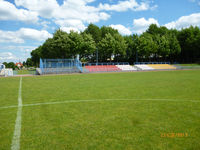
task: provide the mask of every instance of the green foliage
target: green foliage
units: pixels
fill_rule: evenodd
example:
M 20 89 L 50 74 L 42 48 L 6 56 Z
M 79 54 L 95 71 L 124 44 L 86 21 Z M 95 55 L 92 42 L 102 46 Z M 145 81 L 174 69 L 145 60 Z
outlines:
M 42 47 L 41 52 L 42 58 L 68 58 L 73 56 L 74 55 L 73 51 L 70 50 L 71 46 L 70 48 L 69 41 L 70 43 L 69 35 L 65 32 L 63 32 L 63 31 L 59 29 L 60 30 L 58 30 L 54 33 L 53 38 L 50 38 L 46 40 Z
M 6 68 L 12 68 L 13 70 L 18 69 L 19 69 L 15 64 L 14 62 L 8 62 L 10 63 L 4 62 L 2 63 L 4 64 Z
M 27 58 L 25 65 L 28 67 L 32 67 L 34 63 L 33 62 L 31 58 Z
M 136 43 L 138 36 L 136 35 L 132 35 L 128 36 L 124 36 L 124 39 L 127 45 L 127 47 L 125 51 L 124 61 L 126 62 L 133 63 L 135 60 L 136 62 Z
M 155 24 L 150 25 L 146 32 L 140 35 L 136 35 L 124 36 L 120 35 L 119 32 L 111 27 L 103 26 L 100 28 L 93 24 L 89 24 L 85 31 L 81 33 L 70 31 L 70 33 L 67 33 L 59 29 L 53 35 L 53 37 L 46 40 L 43 45 L 40 46 L 31 52 L 31 60 L 33 61 L 33 65 L 38 66 L 40 58 L 74 58 L 78 55 L 80 55 L 81 60 L 85 62 L 96 62 L 96 56 L 98 51 L 99 60 L 100 62 L 111 61 L 123 61 L 133 63 L 136 61 L 160 61 L 183 62 L 200 62 L 200 29 L 197 27 L 192 27 L 184 29 L 179 31 L 175 29 L 170 30 L 165 27 L 161 26 L 160 27 Z
M 102 62 L 111 61 L 114 57 L 115 61 L 118 61 L 124 57 L 126 52 L 127 46 L 126 42 L 122 36 L 118 33 L 114 34 L 113 36 L 109 33 L 107 33 L 103 39 L 99 42 L 98 46 L 99 54 L 99 58 L 101 59 L 98 59 Z
M 191 27 L 184 29 L 183 29 L 179 32 L 178 33 L 178 38 L 181 48 L 180 60 L 183 62 L 200 62 L 200 30 L 198 27 L 192 27 L 191 25 Z
M 98 44 L 98 43 L 101 39 L 101 29 L 97 26 L 93 24 L 89 24 L 85 31 L 85 33 L 90 34 L 91 34 L 93 39 L 94 39 L 95 43 Z
M 39 61 L 42 56 L 41 54 L 42 48 L 42 46 L 39 46 L 39 47 L 32 51 L 31 54 L 31 59 L 33 63 L 35 66 L 39 66 Z
M 114 34 L 114 36 L 113 36 L 115 40 L 114 55 L 114 60 L 117 61 L 123 61 L 126 53 L 127 46 L 128 46 L 124 38 L 124 36 L 123 38 L 120 34 L 116 33 L 118 34 Z
M 109 60 L 111 61 L 112 58 L 111 58 L 114 54 L 115 44 L 116 42 L 113 36 L 109 33 L 108 32 L 105 36 L 105 38 L 104 38 L 100 41 L 98 45 L 99 55 L 99 60 L 103 62 L 105 62 Z
M 102 38 L 105 38 L 106 34 L 108 34 L 108 33 L 112 35 L 113 37 L 115 34 L 119 34 L 118 31 L 118 30 L 111 28 L 113 27 L 102 26 L 101 28 Z
M 83 40 L 81 44 L 80 53 L 79 51 L 80 57 L 80 58 L 84 60 L 85 61 L 90 61 L 90 60 L 93 55 L 91 54 L 95 53 L 96 49 L 96 45 L 94 40 L 93 39 L 91 34 L 82 33 L 82 36 Z

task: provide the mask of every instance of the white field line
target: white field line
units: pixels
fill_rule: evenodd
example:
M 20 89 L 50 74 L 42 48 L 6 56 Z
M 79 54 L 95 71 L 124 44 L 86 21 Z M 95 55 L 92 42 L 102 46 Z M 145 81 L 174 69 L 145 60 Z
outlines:
M 21 128 L 22 112 L 22 106 L 23 108 L 21 95 L 22 87 L 22 77 L 20 77 L 19 91 L 18 100 L 18 104 L 17 108 L 18 106 L 17 116 L 16 120 L 15 125 L 14 133 L 12 141 L 11 150 L 19 150 L 20 148 L 20 144 Z
M 49 102 L 37 103 L 29 104 L 25 104 L 21 105 L 24 107 L 31 106 L 49 105 L 60 104 L 69 103 L 73 103 L 88 102 L 95 102 L 110 101 L 158 101 L 169 102 L 167 101 L 174 102 L 185 102 L 200 103 L 200 100 L 196 100 L 182 99 L 93 99 L 89 100 L 90 99 L 86 100 L 71 100 L 61 101 Z M 12 105 L 10 106 L 6 106 L 0 107 L 0 109 L 4 109 L 13 108 L 19 107 L 16 105 Z

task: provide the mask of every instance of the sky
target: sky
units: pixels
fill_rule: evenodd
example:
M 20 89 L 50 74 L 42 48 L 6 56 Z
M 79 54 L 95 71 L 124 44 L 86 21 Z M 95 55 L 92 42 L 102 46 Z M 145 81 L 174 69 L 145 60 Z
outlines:
M 15 62 L 24 61 L 29 57 L 32 50 L 43 44 L 46 39 L 51 38 L 53 33 L 59 28 L 67 32 L 71 30 L 78 32 L 84 31 L 88 24 L 92 23 L 100 27 L 103 26 L 110 26 L 118 30 L 122 35 L 141 34 L 148 28 L 150 24 L 156 24 L 159 26 L 165 26 L 170 29 L 179 29 L 186 28 L 192 25 L 200 27 L 200 0 L 119 0 L 121 1 L 115 0 L 0 0 L 0 63 L 5 62 Z

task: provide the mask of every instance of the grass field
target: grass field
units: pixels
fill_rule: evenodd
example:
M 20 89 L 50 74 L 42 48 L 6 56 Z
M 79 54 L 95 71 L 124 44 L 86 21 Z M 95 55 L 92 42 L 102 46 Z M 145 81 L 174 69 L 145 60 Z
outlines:
M 35 74 L 35 70 L 17 70 L 15 71 L 17 75 L 22 75 L 31 74 Z
M 20 145 L 20 149 L 25 150 L 59 150 L 63 149 L 84 150 L 178 150 L 200 150 L 200 145 L 200 70 L 187 70 L 183 71 L 140 72 L 126 73 L 113 73 L 87 74 L 67 75 L 22 77 L 22 104 L 23 102 L 22 115 Z M 17 111 L 19 87 L 20 77 L 12 78 L 0 78 L 0 149 L 4 150 L 10 149 L 15 128 L 15 123 Z
M 192 64 L 175 64 L 178 66 L 200 66 L 200 64 L 194 63 Z

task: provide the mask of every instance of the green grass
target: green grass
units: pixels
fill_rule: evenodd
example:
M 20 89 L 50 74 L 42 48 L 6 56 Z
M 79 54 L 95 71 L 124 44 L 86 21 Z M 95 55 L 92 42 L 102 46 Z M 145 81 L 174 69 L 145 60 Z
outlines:
M 200 64 L 192 63 L 194 64 L 176 64 L 174 65 L 181 66 L 200 66 Z
M 13 134 L 15 123 L 16 113 L 17 109 L 15 108 L 11 109 L 0 109 L 0 149 L 2 150 L 6 149 L 4 150 L 10 149 L 11 145 L 11 142 Z M 13 105 L 17 105 L 18 101 L 17 100 L 18 96 L 18 92 L 19 78 L 0 78 L 0 107 Z
M 17 73 L 19 75 L 29 74 L 29 71 L 27 70 L 18 70 Z
M 167 149 L 178 150 L 196 150 L 200 149 L 200 120 L 199 122 L 200 114 L 200 70 L 193 70 L 189 71 L 174 71 L 152 72 L 118 73 L 96 74 L 87 74 L 71 75 L 23 77 L 22 94 L 23 104 L 27 104 L 51 102 L 59 102 L 71 100 L 98 100 L 98 101 L 67 103 L 47 105 L 31 106 L 23 107 L 22 114 L 22 122 L 21 149 L 30 149 L 35 150 L 52 149 L 56 150 L 65 149 L 86 150 L 91 149 L 104 150 L 163 150 Z M 4 123 L 0 125 L 0 149 L 10 149 L 17 109 L 15 108 L 9 108 L 7 109 L 0 109 L 0 121 Z M 0 107 L 4 106 L 17 105 L 17 92 L 19 84 L 19 78 L 0 78 L 0 85 L 4 87 L 10 86 L 13 88 L 9 93 L 9 88 L 5 88 L 1 94 L 4 98 L 0 100 Z M 160 137 L 164 133 L 188 133 L 188 137 Z M 147 99 L 172 99 L 172 101 L 162 100 L 144 100 Z M 12 96 L 6 97 L 12 90 Z M 102 99 L 114 99 L 111 101 L 106 101 Z M 126 99 L 139 99 L 137 100 L 124 100 Z

